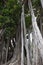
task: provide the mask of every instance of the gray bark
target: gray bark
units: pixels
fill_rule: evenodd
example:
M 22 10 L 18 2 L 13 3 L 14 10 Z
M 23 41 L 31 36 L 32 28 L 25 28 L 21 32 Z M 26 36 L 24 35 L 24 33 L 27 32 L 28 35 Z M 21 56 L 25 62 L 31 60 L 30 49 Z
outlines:
M 23 12 L 21 15 L 21 45 L 22 43 L 21 52 L 21 65 L 24 65 L 24 47 L 23 49 L 24 45 L 23 34 L 23 16 L 22 18 Z
M 43 60 L 43 39 L 40 31 L 37 24 L 35 14 L 34 16 L 34 12 L 32 6 L 31 0 L 27 0 L 30 1 L 28 3 L 31 14 L 32 18 L 32 23 L 34 35 L 34 43 L 36 46 L 38 42 L 38 49 L 40 50 L 40 54 Z M 37 62 L 37 61 L 36 60 L 36 62 Z
M 28 45 L 26 35 L 26 27 L 25 22 L 24 11 L 24 5 L 23 5 L 22 9 L 22 13 L 23 17 L 22 15 L 23 19 L 23 23 L 24 33 L 24 40 L 25 44 L 24 45 L 26 49 L 27 55 L 27 65 L 30 65 L 29 53 Z
M 41 0 L 41 3 L 43 9 L 43 0 Z
M 7 43 L 6 54 L 6 59 L 5 63 L 7 63 L 7 58 L 8 54 L 9 42 L 9 38 L 7 38 Z

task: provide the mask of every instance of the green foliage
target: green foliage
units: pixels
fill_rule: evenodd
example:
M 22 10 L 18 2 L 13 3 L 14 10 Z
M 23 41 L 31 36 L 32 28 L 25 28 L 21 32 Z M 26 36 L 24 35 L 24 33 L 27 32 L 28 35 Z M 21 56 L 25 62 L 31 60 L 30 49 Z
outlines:
M 40 14 L 41 8 L 41 4 L 40 0 L 32 0 L 33 8 L 34 9 L 36 10 L 34 10 L 35 16 L 38 16 Z
M 6 28 L 6 30 L 5 35 L 10 36 L 12 36 L 16 33 L 17 27 L 18 26 L 21 15 L 21 8 L 22 10 L 21 5 L 22 4 L 18 3 L 18 0 L 7 0 L 3 1 L 5 0 L 0 0 L 0 28 Z M 34 8 L 38 9 L 39 12 L 39 8 L 37 7 L 40 7 L 40 1 L 38 0 L 32 0 L 33 6 Z M 31 17 L 30 16 L 26 16 L 25 18 L 26 22 L 26 27 L 28 28 L 31 24 Z M 25 5 L 24 10 L 25 8 L 25 14 L 29 14 L 31 12 L 28 12 L 29 8 L 28 10 L 28 5 Z M 35 13 L 37 13 L 36 11 Z
M 13 36 L 16 32 L 17 28 L 17 24 L 18 25 L 21 13 L 21 4 L 18 4 L 17 0 L 7 0 L 6 3 L 2 3 L 4 2 L 1 0 L 0 3 L 0 28 L 6 28 L 5 35 L 9 36 Z M 4 6 L 3 7 L 3 5 L 4 5 Z
M 40 0 L 32 0 L 33 6 L 37 8 L 37 7 L 41 6 Z
M 24 8 L 25 14 L 27 14 L 29 9 L 28 5 L 25 5 Z
M 29 28 L 31 24 L 31 16 L 26 16 L 25 19 L 26 23 L 26 27 Z

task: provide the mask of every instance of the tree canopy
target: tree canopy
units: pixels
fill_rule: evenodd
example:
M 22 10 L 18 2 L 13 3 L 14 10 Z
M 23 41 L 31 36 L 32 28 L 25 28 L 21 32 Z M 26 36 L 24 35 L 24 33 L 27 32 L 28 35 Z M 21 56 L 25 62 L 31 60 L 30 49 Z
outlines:
M 21 3 L 18 2 L 18 0 L 0 0 L 0 30 L 2 28 L 6 28 L 6 33 L 5 31 L 6 35 L 11 36 L 13 36 L 16 32 L 18 25 L 20 21 L 21 13 L 22 6 Z M 25 15 L 26 27 L 28 28 L 31 24 L 31 16 L 29 10 L 28 4 L 28 0 L 25 0 L 23 1 L 25 5 L 24 10 L 25 8 Z M 39 13 L 40 15 L 40 9 L 41 7 L 40 0 L 32 0 L 33 9 L 35 9 L 35 12 L 34 10 L 36 17 Z M 28 15 L 27 16 L 27 14 L 28 14 Z
M 15 34 L 17 27 L 19 23 L 21 12 L 21 6 L 20 2 L 19 4 L 17 0 L 1 0 L 0 3 L 0 30 L 2 28 L 6 28 L 6 33 L 5 31 L 6 35 L 10 36 L 10 35 L 14 36 L 12 35 Z

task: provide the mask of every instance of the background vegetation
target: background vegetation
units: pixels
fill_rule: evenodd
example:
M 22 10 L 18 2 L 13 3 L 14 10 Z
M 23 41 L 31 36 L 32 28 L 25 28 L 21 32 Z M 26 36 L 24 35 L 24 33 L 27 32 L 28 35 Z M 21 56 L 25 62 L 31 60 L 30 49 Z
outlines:
M 21 12 L 22 6 L 21 2 L 18 2 L 18 0 L 0 0 L 0 29 L 5 28 L 6 28 L 6 30 L 5 35 L 9 36 L 13 37 L 12 36 L 16 34 L 16 30 L 18 29 L 19 22 L 20 24 Z M 31 17 L 28 6 L 28 0 L 25 0 L 23 1 L 25 5 L 25 17 L 26 23 L 26 27 L 29 28 L 31 24 Z M 39 16 L 41 7 L 40 0 L 32 0 L 33 5 L 33 9 L 36 9 L 34 11 L 36 16 Z

